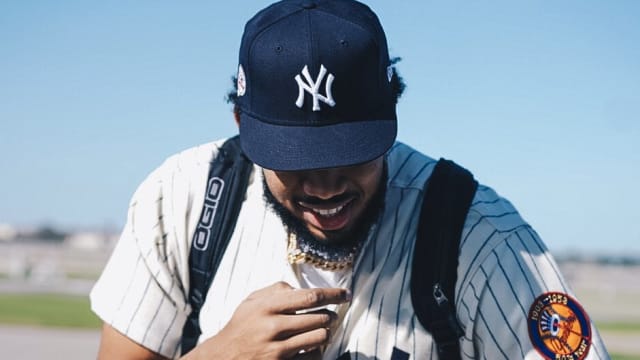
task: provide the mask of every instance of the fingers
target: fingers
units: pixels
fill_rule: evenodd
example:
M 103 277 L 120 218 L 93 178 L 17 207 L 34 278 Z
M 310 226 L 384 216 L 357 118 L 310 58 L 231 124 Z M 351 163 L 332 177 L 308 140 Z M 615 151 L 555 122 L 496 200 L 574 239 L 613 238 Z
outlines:
M 271 295 L 275 293 L 280 293 L 288 291 L 294 290 L 294 288 L 286 282 L 281 281 L 273 284 L 269 286 L 259 289 L 255 291 L 249 295 L 248 299 L 256 299 Z
M 290 358 L 310 352 L 327 344 L 330 338 L 331 327 L 335 325 L 338 315 L 328 310 L 320 308 L 330 305 L 337 305 L 352 300 L 349 290 L 336 288 L 295 289 L 285 282 L 279 282 L 251 293 L 236 309 L 231 319 L 219 333 L 208 342 L 213 348 L 214 338 L 219 343 L 229 343 L 231 347 L 241 349 L 248 354 L 255 354 L 248 358 L 258 358 L 257 354 L 277 354 L 276 358 Z M 309 355 L 305 355 L 307 359 L 314 359 Z M 226 348 L 216 344 L 216 348 Z
M 299 311 L 322 307 L 332 304 L 339 304 L 347 302 L 351 300 L 350 292 L 346 289 L 338 288 L 316 288 L 312 289 L 295 289 L 288 291 L 283 291 L 282 296 L 282 301 L 273 301 L 271 310 L 275 313 L 286 314 L 294 314 Z
M 258 290 L 249 295 L 248 300 L 263 300 L 269 304 L 268 308 L 272 314 L 294 314 L 303 310 L 311 310 L 333 304 L 339 304 L 347 302 L 351 300 L 351 295 L 349 290 L 341 288 L 327 288 L 297 289 L 292 287 L 285 282 L 278 282 L 267 287 Z
M 293 315 L 284 315 L 278 320 L 282 323 L 278 325 L 281 330 L 277 337 L 280 339 L 285 339 L 295 335 L 315 330 L 316 329 L 323 328 L 328 329 L 332 327 L 337 318 L 337 314 L 327 310 L 320 310 L 315 312 Z
M 293 336 L 284 341 L 283 340 L 284 352 L 287 358 L 294 356 L 302 351 L 310 353 L 319 348 L 327 344 L 330 338 L 330 330 L 325 328 L 320 328 L 307 332 Z

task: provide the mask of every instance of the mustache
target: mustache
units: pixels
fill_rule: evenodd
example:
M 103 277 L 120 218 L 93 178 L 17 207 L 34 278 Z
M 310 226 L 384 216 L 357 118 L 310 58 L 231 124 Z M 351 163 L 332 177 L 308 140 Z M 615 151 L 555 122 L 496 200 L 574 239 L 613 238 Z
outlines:
M 328 199 L 323 199 L 313 196 L 299 196 L 294 198 L 294 202 L 301 202 L 310 205 L 317 205 L 336 204 L 344 202 L 352 198 L 358 197 L 355 192 L 346 192 L 341 194 L 334 196 Z

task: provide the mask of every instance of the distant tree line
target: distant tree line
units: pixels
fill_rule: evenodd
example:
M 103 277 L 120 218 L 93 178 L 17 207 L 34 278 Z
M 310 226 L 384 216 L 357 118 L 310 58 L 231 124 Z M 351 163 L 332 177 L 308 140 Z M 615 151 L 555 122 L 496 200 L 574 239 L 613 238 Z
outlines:
M 586 254 L 556 255 L 557 262 L 569 262 L 594 263 L 604 265 L 616 265 L 631 266 L 640 265 L 640 254 L 636 253 L 625 255 L 605 255 L 607 254 L 600 255 Z
M 25 230 L 20 230 L 11 238 L 14 240 L 18 240 L 41 241 L 48 242 L 61 243 L 69 234 L 69 232 L 63 231 L 55 228 L 51 226 L 45 225 L 47 226 L 42 226 L 35 229 Z

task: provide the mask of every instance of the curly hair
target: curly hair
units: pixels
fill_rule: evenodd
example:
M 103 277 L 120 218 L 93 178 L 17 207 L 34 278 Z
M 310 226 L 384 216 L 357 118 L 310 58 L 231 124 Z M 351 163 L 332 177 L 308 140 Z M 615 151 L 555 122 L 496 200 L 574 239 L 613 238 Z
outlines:
M 396 66 L 392 66 L 393 74 L 391 81 L 392 90 L 395 97 L 395 103 L 397 104 L 406 87 L 403 77 L 399 75 Z M 233 104 L 233 111 L 236 117 L 240 115 L 241 110 L 237 103 L 238 99 L 237 90 L 237 76 L 233 75 L 231 79 L 233 86 L 227 93 L 225 99 L 227 103 Z M 403 60 L 399 57 L 395 57 L 390 59 L 390 64 L 394 65 Z

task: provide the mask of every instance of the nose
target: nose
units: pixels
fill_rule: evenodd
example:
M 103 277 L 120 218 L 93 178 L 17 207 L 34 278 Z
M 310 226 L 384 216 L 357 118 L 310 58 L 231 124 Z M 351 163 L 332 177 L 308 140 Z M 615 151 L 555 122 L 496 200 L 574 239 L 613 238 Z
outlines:
M 344 193 L 347 189 L 347 184 L 343 177 L 339 168 L 333 168 L 329 169 L 325 169 L 309 171 L 306 171 L 303 176 L 303 190 L 305 195 L 314 197 L 325 200 Z

